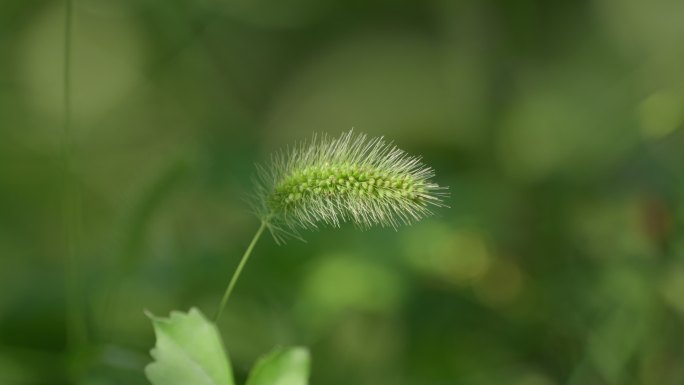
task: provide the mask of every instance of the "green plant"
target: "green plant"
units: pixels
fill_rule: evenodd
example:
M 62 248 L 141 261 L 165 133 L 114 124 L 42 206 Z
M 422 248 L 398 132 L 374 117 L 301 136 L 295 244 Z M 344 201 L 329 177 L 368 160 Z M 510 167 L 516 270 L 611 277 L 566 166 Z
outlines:
M 258 177 L 255 184 L 256 199 L 252 202 L 261 224 L 241 259 L 227 286 L 214 319 L 218 321 L 249 257 L 265 229 L 269 230 L 278 244 L 288 236 L 299 237 L 299 230 L 317 228 L 321 223 L 337 227 L 343 222 L 351 222 L 363 229 L 376 225 L 393 227 L 417 221 L 431 214 L 430 206 L 443 206 L 442 197 L 446 195 L 446 189 L 431 181 L 434 171 L 422 163 L 418 157 L 411 156 L 380 138 L 369 139 L 364 135 L 350 131 L 337 138 L 315 137 L 290 149 L 273 155 L 268 166 L 258 166 Z M 152 317 L 158 342 L 152 354 L 156 361 L 148 366 L 146 373 L 154 385 L 192 384 L 233 385 L 232 371 L 215 326 L 196 309 L 191 309 L 188 314 L 175 312 L 168 319 Z M 277 350 L 259 362 L 252 371 L 247 385 L 302 385 L 307 383 L 309 360 L 308 352 L 303 347 L 286 350 Z
M 281 152 L 273 156 L 268 167 L 258 167 L 259 177 L 256 184 L 257 196 L 256 206 L 263 222 L 277 235 L 281 223 L 291 230 L 316 227 L 320 222 L 339 227 L 340 222 L 351 221 L 360 227 L 365 228 L 375 225 L 397 227 L 400 223 L 408 224 L 430 214 L 429 205 L 441 205 L 440 197 L 445 190 L 429 179 L 434 176 L 433 170 L 420 162 L 420 158 L 411 156 L 380 138 L 369 139 L 363 134 L 356 135 L 351 130 L 337 138 L 332 139 L 325 136 L 302 143 L 290 150 Z

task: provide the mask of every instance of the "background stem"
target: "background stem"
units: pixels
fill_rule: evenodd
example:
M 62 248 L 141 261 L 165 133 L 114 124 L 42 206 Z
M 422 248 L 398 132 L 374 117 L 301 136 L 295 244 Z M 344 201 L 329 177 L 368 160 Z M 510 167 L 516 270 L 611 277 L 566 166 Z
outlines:
M 63 128 L 62 151 L 63 181 L 64 185 L 63 196 L 63 209 L 66 259 L 65 270 L 66 277 L 67 335 L 68 347 L 73 357 L 77 357 L 87 344 L 87 336 L 84 318 L 81 309 L 81 304 L 79 298 L 79 261 L 77 249 L 80 211 L 80 196 L 75 177 L 75 163 L 73 157 L 71 125 L 72 125 L 71 108 L 72 101 L 71 84 L 71 60 L 73 17 L 73 0 L 65 0 L 63 78 Z
M 242 257 L 226 289 L 214 319 L 216 323 L 218 321 L 223 310 L 244 267 L 255 245 L 261 236 L 266 226 L 266 222 L 262 221 L 259 228 L 254 236 L 252 240 Z

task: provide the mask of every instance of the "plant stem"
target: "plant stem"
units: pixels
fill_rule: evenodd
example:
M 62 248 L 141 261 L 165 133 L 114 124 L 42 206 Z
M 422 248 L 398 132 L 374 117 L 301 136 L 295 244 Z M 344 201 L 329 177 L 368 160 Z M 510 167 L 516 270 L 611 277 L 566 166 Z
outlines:
M 234 273 L 233 274 L 224 294 L 219 307 L 214 318 L 215 323 L 218 321 L 240 275 L 248 259 L 251 254 L 254 247 L 261 236 L 266 226 L 266 222 L 262 221 L 259 228 L 253 238 L 242 257 Z
M 66 271 L 67 327 L 68 344 L 72 354 L 79 354 L 87 344 L 87 338 L 85 327 L 84 318 L 81 313 L 79 297 L 78 270 L 78 260 L 77 251 L 80 204 L 79 190 L 74 179 L 75 167 L 72 151 L 71 118 L 71 105 L 72 101 L 71 88 L 71 63 L 73 4 L 73 0 L 65 0 L 63 81 L 63 129 L 62 158 L 64 191 L 63 202 L 63 212 L 65 229 L 66 253 L 67 258 L 65 267 Z

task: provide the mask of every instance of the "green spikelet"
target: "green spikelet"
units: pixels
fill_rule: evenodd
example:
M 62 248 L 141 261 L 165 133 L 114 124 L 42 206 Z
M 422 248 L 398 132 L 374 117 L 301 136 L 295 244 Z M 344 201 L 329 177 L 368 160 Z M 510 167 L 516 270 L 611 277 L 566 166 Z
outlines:
M 377 225 L 395 227 L 417 221 L 431 214 L 430 206 L 443 206 L 442 199 L 446 189 L 429 180 L 434 176 L 434 171 L 420 161 L 420 157 L 414 157 L 380 138 L 369 139 L 364 135 L 350 131 L 337 138 L 317 136 L 294 147 L 273 155 L 269 167 L 258 167 L 258 177 L 256 183 L 258 213 L 275 235 L 288 230 L 296 233 L 298 229 L 316 228 L 321 223 L 337 227 L 343 222 L 351 221 L 362 229 Z

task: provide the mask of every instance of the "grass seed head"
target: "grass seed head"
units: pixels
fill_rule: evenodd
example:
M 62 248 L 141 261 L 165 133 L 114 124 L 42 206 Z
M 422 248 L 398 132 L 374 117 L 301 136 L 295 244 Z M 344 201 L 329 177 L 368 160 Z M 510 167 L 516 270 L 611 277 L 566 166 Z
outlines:
M 430 207 L 443 206 L 442 199 L 446 194 L 446 187 L 440 187 L 430 179 L 435 176 L 433 169 L 423 164 L 419 157 L 410 156 L 400 149 L 380 138 L 369 139 L 364 135 L 349 131 L 336 138 L 314 135 L 311 139 L 272 155 L 269 166 L 258 166 L 258 176 L 256 180 L 256 205 L 258 213 L 267 224 L 276 238 L 286 233 L 297 234 L 297 230 L 315 228 L 322 223 L 337 227 L 343 222 L 350 221 L 363 229 L 378 225 L 396 228 L 400 225 L 412 223 L 432 214 Z

